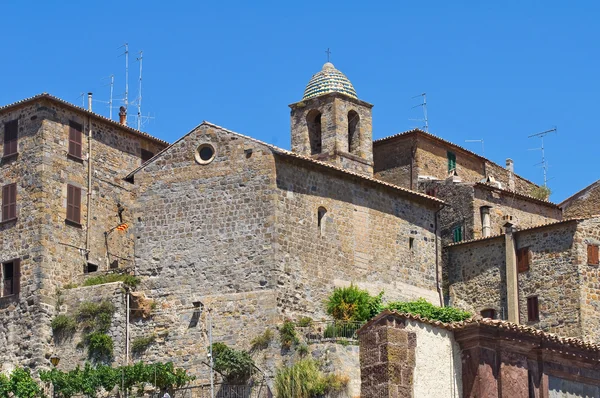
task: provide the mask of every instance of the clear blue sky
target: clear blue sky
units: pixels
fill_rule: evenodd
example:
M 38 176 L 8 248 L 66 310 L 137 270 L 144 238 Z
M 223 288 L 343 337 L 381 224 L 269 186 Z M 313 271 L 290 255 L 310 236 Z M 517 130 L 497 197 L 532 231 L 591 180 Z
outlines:
M 419 102 L 411 96 L 427 91 L 430 132 L 481 153 L 481 143 L 465 143 L 465 139 L 484 139 L 486 157 L 502 165 L 508 156 L 514 159 L 517 173 L 541 184 L 540 152 L 527 149 L 540 147 L 540 141 L 526 136 L 557 126 L 559 134 L 549 135 L 546 142 L 552 200 L 558 202 L 600 177 L 600 169 L 595 163 L 600 142 L 598 121 L 600 54 L 600 3 L 589 1 L 507 1 L 503 2 L 423 1 L 368 2 L 362 1 L 185 2 L 181 1 L 91 1 L 29 2 L 9 0 L 2 2 L 2 60 L 0 64 L 0 104 L 6 104 L 44 91 L 78 104 L 80 93 L 92 91 L 96 100 L 109 100 L 108 75 L 115 74 L 115 99 L 124 93 L 124 62 L 118 47 L 127 41 L 130 46 L 130 99 L 137 95 L 138 64 L 134 52 L 144 50 L 143 113 L 155 116 L 142 129 L 171 142 L 205 120 L 285 148 L 290 146 L 288 104 L 300 100 L 306 84 L 326 60 L 325 50 L 331 47 L 333 64 L 350 78 L 360 98 L 374 104 L 373 138 L 379 138 L 419 126 L 419 110 L 410 109 Z M 107 105 L 97 101 L 93 110 L 108 116 Z

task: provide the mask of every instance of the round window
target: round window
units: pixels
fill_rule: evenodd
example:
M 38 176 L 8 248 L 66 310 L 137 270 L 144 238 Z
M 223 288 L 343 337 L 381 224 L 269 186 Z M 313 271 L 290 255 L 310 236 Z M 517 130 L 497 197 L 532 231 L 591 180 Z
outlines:
M 201 164 L 208 164 L 214 159 L 215 155 L 215 148 L 210 144 L 206 143 L 202 144 L 197 148 L 195 156 L 196 161 Z

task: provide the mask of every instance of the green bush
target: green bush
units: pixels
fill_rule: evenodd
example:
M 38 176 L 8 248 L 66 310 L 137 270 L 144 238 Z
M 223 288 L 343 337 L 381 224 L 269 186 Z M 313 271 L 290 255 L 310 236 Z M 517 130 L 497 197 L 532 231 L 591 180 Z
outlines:
M 295 328 L 295 324 L 291 321 L 288 320 L 283 323 L 279 330 L 281 347 L 285 349 L 289 349 L 293 346 L 298 345 L 299 341 Z
M 67 315 L 61 314 L 55 317 L 52 321 L 51 325 L 54 335 L 59 336 L 63 336 L 72 335 L 76 331 L 77 327 L 77 322 L 71 317 Z
M 275 388 L 277 392 L 277 397 L 282 398 L 311 398 L 339 392 L 345 389 L 348 383 L 348 378 L 332 374 L 325 374 L 320 370 L 316 361 L 312 359 L 302 359 L 291 366 L 278 369 L 275 378 Z
M 468 319 L 472 316 L 470 313 L 451 307 L 439 307 L 427 302 L 425 299 L 421 298 L 419 300 L 408 302 L 390 302 L 383 308 L 403 313 L 407 313 L 421 316 L 421 317 L 433 320 L 437 320 L 443 322 L 456 322 Z
M 244 351 L 231 348 L 223 343 L 214 343 L 212 346 L 213 361 L 214 370 L 222 374 L 228 383 L 232 383 L 245 384 L 251 376 L 255 368 L 255 365 L 250 354 Z
M 139 337 L 133 340 L 131 346 L 132 352 L 137 354 L 141 353 L 147 349 L 155 340 L 155 335 L 150 335 L 152 336 L 140 337 Z
M 327 313 L 337 320 L 346 321 L 366 321 L 376 315 L 381 311 L 383 291 L 376 296 L 372 296 L 365 290 L 360 289 L 352 283 L 349 287 L 335 288 L 332 294 L 328 299 L 326 305 Z
M 273 338 L 273 331 L 269 329 L 266 329 L 263 333 L 259 335 L 252 339 L 251 344 L 251 351 L 256 351 L 266 349 L 272 340 Z
M 133 288 L 139 285 L 140 279 L 137 277 L 127 274 L 105 274 L 88 278 L 84 281 L 83 286 L 91 286 L 109 283 L 116 282 L 123 282 L 125 285 Z
M 531 190 L 530 195 L 531 196 L 537 199 L 547 201 L 549 198 L 552 192 L 547 186 L 537 186 Z
M 87 345 L 88 351 L 88 355 L 90 358 L 103 359 L 108 359 L 112 358 L 114 345 L 112 338 L 108 335 L 106 333 L 97 331 L 87 334 L 84 339 L 84 343 Z
M 298 327 L 309 327 L 313 325 L 313 320 L 311 317 L 305 316 L 307 317 L 301 317 L 296 323 Z
M 12 372 L 9 378 L 2 374 L 0 377 L 0 398 L 9 398 L 10 396 L 22 398 L 35 398 L 44 396 L 41 389 L 31 375 L 29 369 L 17 367 Z
M 83 341 L 77 346 L 87 346 L 88 350 L 88 357 L 100 360 L 111 360 L 113 352 L 113 340 L 107 333 L 109 330 L 112 322 L 112 318 L 116 308 L 111 302 L 104 300 L 100 302 L 95 302 L 87 301 L 80 304 L 77 313 L 77 319 L 84 331 Z

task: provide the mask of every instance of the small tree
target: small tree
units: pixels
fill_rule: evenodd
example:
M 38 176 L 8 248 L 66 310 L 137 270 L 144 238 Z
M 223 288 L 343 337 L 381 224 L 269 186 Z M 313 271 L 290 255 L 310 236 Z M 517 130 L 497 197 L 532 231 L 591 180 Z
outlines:
M 546 186 L 537 186 L 531 190 L 530 195 L 531 196 L 537 199 L 542 200 L 548 200 L 552 192 L 551 189 Z
M 366 321 L 379 313 L 381 309 L 382 301 L 383 291 L 376 296 L 372 296 L 365 290 L 360 289 L 352 283 L 349 287 L 335 288 L 332 294 L 328 299 L 326 305 L 327 313 L 337 320 L 344 321 L 358 321 L 356 322 Z

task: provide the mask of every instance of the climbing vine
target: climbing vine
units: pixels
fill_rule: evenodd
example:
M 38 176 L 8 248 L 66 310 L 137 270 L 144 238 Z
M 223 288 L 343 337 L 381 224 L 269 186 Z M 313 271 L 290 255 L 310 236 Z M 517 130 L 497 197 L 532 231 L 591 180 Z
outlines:
M 0 398 L 8 398 L 12 396 L 22 398 L 30 398 L 43 397 L 42 391 L 31 375 L 29 369 L 16 367 L 8 378 L 5 374 L 0 374 Z

